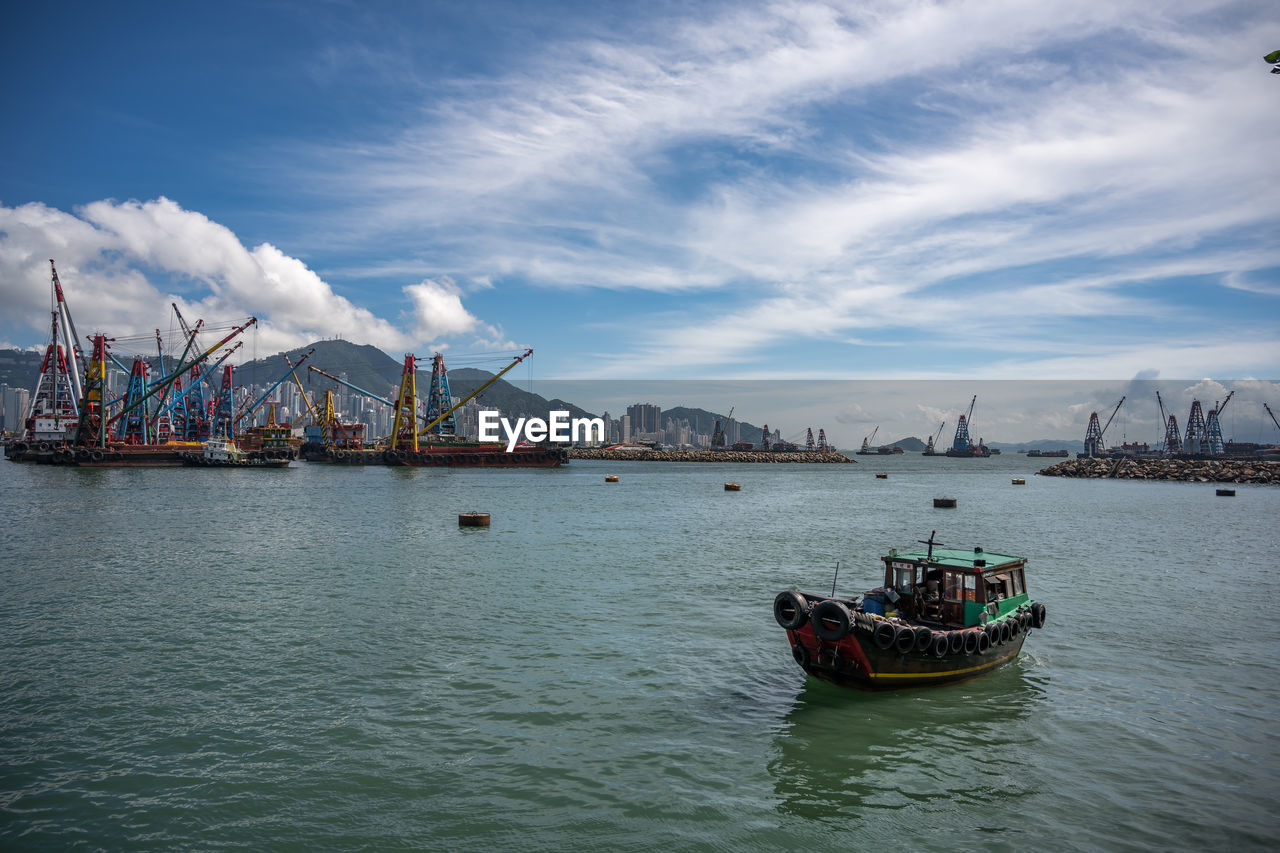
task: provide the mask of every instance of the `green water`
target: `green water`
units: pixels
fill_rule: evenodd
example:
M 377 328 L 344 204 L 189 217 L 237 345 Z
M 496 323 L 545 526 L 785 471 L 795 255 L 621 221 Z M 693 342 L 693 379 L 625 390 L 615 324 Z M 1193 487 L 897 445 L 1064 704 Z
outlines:
M 1277 829 L 1280 581 L 1276 580 L 1280 489 L 1238 486 L 1236 498 L 1216 498 L 1213 486 L 1035 478 L 1038 459 L 954 460 L 907 455 L 842 467 L 578 462 L 557 471 L 358 469 L 298 464 L 286 470 L 76 470 L 0 463 L 0 847 L 7 849 L 928 850 L 1271 849 Z M 1028 556 L 1030 593 L 1048 606 L 1048 622 L 1011 666 L 964 684 L 876 695 L 806 680 L 771 615 L 772 596 L 790 586 L 829 591 L 837 559 L 844 595 L 877 584 L 877 558 L 890 547 L 909 548 L 935 528 L 943 543 Z M 458 529 L 458 512 L 491 512 L 490 530 Z M 935 496 L 957 497 L 956 510 L 934 510 Z

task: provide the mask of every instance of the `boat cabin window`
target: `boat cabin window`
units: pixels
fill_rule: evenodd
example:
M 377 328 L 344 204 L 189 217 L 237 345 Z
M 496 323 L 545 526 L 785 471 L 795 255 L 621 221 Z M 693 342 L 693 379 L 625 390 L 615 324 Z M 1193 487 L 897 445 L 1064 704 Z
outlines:
M 1022 569 L 1016 569 L 1009 574 L 1012 582 L 1013 595 L 1019 595 L 1025 592 L 1024 578 Z
M 914 567 L 897 567 L 895 571 L 896 578 L 894 586 L 901 591 L 906 591 L 911 589 L 915 584 L 915 571 Z
M 962 577 L 959 573 L 953 572 L 947 572 L 945 575 L 944 599 L 948 601 L 958 601 L 962 600 L 962 589 L 963 591 Z
M 966 575 L 963 577 L 964 585 L 964 599 L 968 601 L 976 601 L 976 578 L 972 575 Z

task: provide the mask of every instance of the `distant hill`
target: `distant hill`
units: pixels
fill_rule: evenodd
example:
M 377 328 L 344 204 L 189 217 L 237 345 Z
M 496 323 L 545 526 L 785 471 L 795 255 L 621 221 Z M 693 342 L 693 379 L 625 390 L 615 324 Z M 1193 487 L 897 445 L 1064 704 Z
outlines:
M 895 447 L 900 447 L 906 452 L 923 452 L 926 447 L 926 443 L 918 438 L 913 436 L 898 440 L 888 445 L 882 446 Z
M 245 363 L 236 369 L 236 375 L 244 381 L 256 384 L 268 384 L 274 382 L 287 370 L 285 355 L 295 364 L 309 350 L 314 348 L 315 352 L 298 372 L 298 378 L 306 385 L 325 388 L 331 381 L 306 369 L 312 365 L 335 375 L 345 375 L 347 381 L 381 396 L 387 396 L 393 386 L 398 385 L 403 366 L 375 346 L 359 345 L 343 340 L 316 341 L 308 346 Z
M 0 350 L 0 383 L 13 387 L 34 390 L 39 377 L 40 368 L 43 357 L 43 351 L 37 352 L 10 349 Z

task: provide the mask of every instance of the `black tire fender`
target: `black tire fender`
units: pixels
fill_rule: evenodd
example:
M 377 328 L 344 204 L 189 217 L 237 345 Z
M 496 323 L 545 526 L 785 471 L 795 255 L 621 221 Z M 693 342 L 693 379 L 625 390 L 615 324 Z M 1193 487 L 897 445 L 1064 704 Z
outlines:
M 929 651 L 935 658 L 940 658 L 945 657 L 948 653 L 950 648 L 949 637 L 944 633 L 939 632 L 933 634 Z
M 808 650 L 801 643 L 795 643 L 791 648 L 793 658 L 797 664 L 803 668 L 807 669 L 810 661 L 810 656 Z
M 965 639 L 964 632 L 960 631 L 952 631 L 947 633 L 949 644 L 949 653 L 953 655 L 963 653 L 965 646 Z
M 848 634 L 853 622 L 851 613 L 843 603 L 832 599 L 826 599 L 814 605 L 809 614 L 810 623 L 816 636 L 820 639 L 827 642 L 837 642 Z
M 887 650 L 894 646 L 897 632 L 894 625 L 888 622 L 881 621 L 877 623 L 873 631 L 873 640 L 878 648 L 883 650 Z
M 930 651 L 933 641 L 933 633 L 930 629 L 923 627 L 915 627 L 915 650 L 919 652 L 926 652 Z
M 778 594 L 775 598 L 773 609 L 775 619 L 782 629 L 794 630 L 803 626 L 808 619 L 809 613 L 809 604 L 805 596 L 795 591 L 788 590 Z
M 1045 605 L 1038 603 L 1034 605 L 1032 613 L 1034 621 L 1033 624 L 1036 629 L 1042 629 L 1045 623 L 1047 614 Z
M 987 632 L 983 631 L 977 633 L 977 637 L 976 654 L 984 654 L 990 649 L 992 644 L 990 636 Z
M 900 626 L 896 629 L 895 640 L 895 647 L 900 654 L 906 654 L 914 650 L 916 646 L 916 634 L 914 629 L 907 626 Z
M 977 630 L 967 630 L 959 633 L 963 633 L 963 652 L 968 655 L 977 654 L 979 643 L 978 637 L 982 634 Z

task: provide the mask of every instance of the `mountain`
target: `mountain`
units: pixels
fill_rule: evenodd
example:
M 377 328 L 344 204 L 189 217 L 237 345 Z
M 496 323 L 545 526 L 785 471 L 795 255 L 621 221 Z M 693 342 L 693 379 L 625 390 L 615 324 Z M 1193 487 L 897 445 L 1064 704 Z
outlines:
M 913 436 L 896 441 L 891 444 L 883 446 L 894 447 L 900 447 L 906 452 L 923 452 L 926 447 L 926 443 L 918 438 Z
M 0 384 L 16 388 L 34 390 L 38 380 L 43 356 L 43 350 L 39 352 L 12 349 L 0 350 Z
M 370 345 L 359 345 L 343 340 L 322 340 L 304 347 L 246 363 L 235 369 L 237 381 L 262 385 L 273 383 L 288 370 L 285 355 L 295 364 L 310 349 L 316 350 L 297 373 L 304 385 L 322 389 L 328 386 L 330 380 L 307 369 L 313 366 L 339 376 L 344 374 L 347 381 L 380 396 L 394 395 L 393 387 L 398 386 L 403 367 L 402 362 L 397 362 L 380 349 Z

